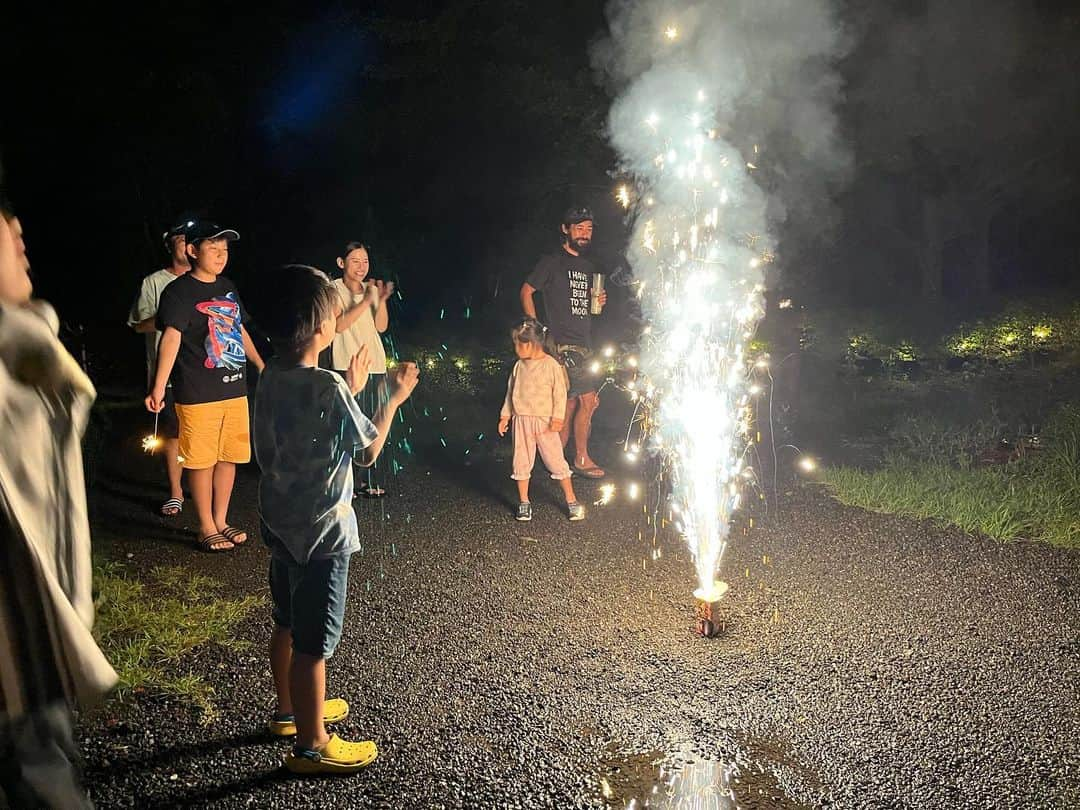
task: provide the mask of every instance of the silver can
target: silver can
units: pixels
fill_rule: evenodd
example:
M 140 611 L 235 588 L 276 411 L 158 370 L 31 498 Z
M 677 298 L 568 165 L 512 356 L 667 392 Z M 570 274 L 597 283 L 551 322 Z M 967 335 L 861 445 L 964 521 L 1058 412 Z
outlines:
M 600 302 L 600 296 L 604 289 L 604 275 L 595 272 L 592 276 L 592 285 L 590 295 L 590 312 L 593 316 L 601 314 L 603 306 Z

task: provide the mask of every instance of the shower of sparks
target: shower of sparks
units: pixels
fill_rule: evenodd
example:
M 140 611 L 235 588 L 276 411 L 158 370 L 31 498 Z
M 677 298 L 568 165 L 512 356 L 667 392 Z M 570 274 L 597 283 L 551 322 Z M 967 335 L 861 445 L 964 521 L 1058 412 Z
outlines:
M 763 273 L 773 243 L 765 228 L 765 197 L 749 175 L 757 167 L 716 134 L 717 116 L 708 93 L 696 83 L 680 98 L 660 92 L 635 96 L 630 109 L 615 111 L 616 143 L 635 170 L 635 243 L 628 254 L 637 278 L 657 293 L 640 299 L 650 327 L 642 336 L 638 379 L 625 387 L 632 401 L 646 412 L 640 444 L 659 456 L 670 495 L 671 522 L 686 541 L 694 557 L 701 598 L 714 602 L 728 587 L 715 579 L 734 515 L 742 503 L 742 489 L 753 480 L 743 456 L 750 444 L 751 398 L 754 368 L 767 368 L 767 360 L 748 357 L 747 345 L 764 311 Z M 637 463 L 637 448 L 625 448 L 626 460 Z M 626 491 L 631 500 L 639 495 L 636 483 Z M 664 36 L 675 41 L 679 31 L 669 27 Z M 755 147 L 750 154 L 756 162 L 763 157 Z
M 679 35 L 679 31 L 677 27 L 673 26 L 668 26 L 664 32 L 664 36 L 670 41 L 675 41 Z
M 798 463 L 798 465 L 805 473 L 812 473 L 817 469 L 817 465 L 814 459 L 807 456 L 803 456 Z
M 615 485 L 608 483 L 600 486 L 599 488 L 600 498 L 593 502 L 595 506 L 607 505 L 611 501 L 615 494 Z
M 622 205 L 624 209 L 629 209 L 632 202 L 628 186 L 622 184 L 619 188 L 615 196 L 617 201 Z

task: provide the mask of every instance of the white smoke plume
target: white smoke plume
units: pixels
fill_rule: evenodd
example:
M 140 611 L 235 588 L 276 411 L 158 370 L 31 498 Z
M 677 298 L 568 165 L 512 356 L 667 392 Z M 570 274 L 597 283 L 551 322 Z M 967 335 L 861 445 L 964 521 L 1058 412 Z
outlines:
M 835 64 L 845 51 L 845 37 L 829 0 L 710 0 L 700 2 L 616 1 L 608 6 L 609 35 L 594 46 L 593 61 L 616 95 L 608 121 L 610 139 L 620 158 L 620 171 L 633 178 L 633 191 L 625 196 L 634 224 L 629 255 L 648 328 L 643 340 L 642 368 L 650 383 L 655 410 L 654 449 L 668 460 L 673 488 L 672 512 L 695 557 L 701 595 L 715 594 L 714 580 L 726 542 L 732 514 L 740 505 L 749 414 L 748 379 L 753 362 L 744 349 L 763 313 L 764 266 L 775 257 L 778 225 L 794 210 L 803 218 L 817 214 L 826 228 L 829 193 L 845 179 L 850 160 L 838 134 L 836 108 L 842 92 Z

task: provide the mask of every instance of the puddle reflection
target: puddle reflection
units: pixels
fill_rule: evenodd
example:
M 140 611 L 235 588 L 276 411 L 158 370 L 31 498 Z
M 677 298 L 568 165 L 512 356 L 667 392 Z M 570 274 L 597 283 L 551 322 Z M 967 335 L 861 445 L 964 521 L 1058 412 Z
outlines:
M 797 808 L 801 806 L 785 794 L 768 768 L 740 767 L 733 763 L 703 758 L 685 751 L 674 754 L 657 751 L 629 753 L 608 745 L 600 762 L 599 789 L 607 808 L 623 810 L 642 810 L 647 807 L 662 810 L 734 810 L 738 808 Z

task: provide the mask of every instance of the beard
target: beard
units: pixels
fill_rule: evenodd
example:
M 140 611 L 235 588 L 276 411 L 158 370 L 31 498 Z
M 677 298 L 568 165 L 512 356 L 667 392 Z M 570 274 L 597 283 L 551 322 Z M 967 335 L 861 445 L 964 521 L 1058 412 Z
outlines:
M 586 238 L 584 239 L 579 239 L 569 238 L 568 241 L 571 248 L 578 253 L 583 253 L 587 251 L 591 244 L 591 239 Z

